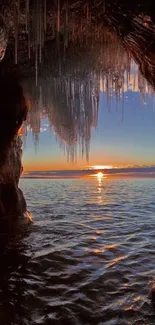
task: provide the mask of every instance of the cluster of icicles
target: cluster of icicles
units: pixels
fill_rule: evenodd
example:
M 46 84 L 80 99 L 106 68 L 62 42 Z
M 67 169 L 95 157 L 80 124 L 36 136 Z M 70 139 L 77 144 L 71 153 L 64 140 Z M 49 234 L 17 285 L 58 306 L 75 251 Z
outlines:
M 42 85 L 39 89 L 38 97 L 38 101 L 34 97 L 29 97 L 29 101 L 30 109 L 23 133 L 26 135 L 27 128 L 32 130 L 35 141 L 38 141 L 39 133 L 43 132 L 47 129 L 47 125 L 42 125 L 42 120 L 48 119 L 48 127 L 56 137 L 62 148 L 64 148 L 68 159 L 72 161 L 76 160 L 78 154 L 85 155 L 88 161 L 89 153 L 89 143 L 90 141 L 92 128 L 96 127 L 98 116 L 98 106 L 100 89 L 98 77 L 94 73 L 90 72 L 84 80 L 77 80 L 68 76 L 64 78 L 62 77 L 55 78 L 51 77 L 42 80 Z
M 44 70 L 44 75 L 38 79 L 39 88 L 37 94 L 35 91 L 35 82 L 29 80 L 24 86 L 30 108 L 27 121 L 25 128 L 25 133 L 28 126 L 31 129 L 35 140 L 38 140 L 39 133 L 44 131 L 44 126 L 42 126 L 42 121 L 48 119 L 49 127 L 56 136 L 59 142 L 65 149 L 69 158 L 75 160 L 79 152 L 85 155 L 88 160 L 92 128 L 97 127 L 99 103 L 99 97 L 101 92 L 105 92 L 107 99 L 107 108 L 110 106 L 112 98 L 117 98 L 116 103 L 123 102 L 126 92 L 130 90 L 135 92 L 140 91 L 143 98 L 151 91 L 146 82 L 140 74 L 138 68 L 124 50 L 122 46 L 115 37 L 108 41 L 105 34 L 105 42 L 101 43 L 95 55 L 95 48 L 91 50 L 91 62 L 88 58 L 88 55 L 83 56 L 81 60 L 77 60 L 73 63 L 68 64 L 67 57 L 61 59 L 62 74 L 61 75 Z M 122 119 L 123 117 L 123 105 L 119 106 L 122 110 Z M 68 67 L 67 71 L 64 69 Z M 102 104 L 105 106 L 105 102 Z
M 25 23 L 25 32 L 27 35 L 27 53 L 28 59 L 31 59 L 32 53 L 35 54 L 35 60 L 36 80 L 36 86 L 38 82 L 38 63 L 41 63 L 42 59 L 42 50 L 44 46 L 47 25 L 46 16 L 47 18 L 46 5 L 47 0 L 25 0 L 25 9 L 21 8 L 20 0 L 14 0 L 14 23 L 15 53 L 15 64 L 18 64 L 19 46 L 19 34 L 21 30 L 21 25 L 23 26 Z
M 64 146 L 69 158 L 75 160 L 78 150 L 88 158 L 89 154 L 89 146 L 92 128 L 97 125 L 98 108 L 100 92 L 105 92 L 107 96 L 107 101 L 109 106 L 112 97 L 115 96 L 118 101 L 124 97 L 124 93 L 129 89 L 139 91 L 144 95 L 151 91 L 147 84 L 135 68 L 130 56 L 126 53 L 121 43 L 116 36 L 112 34 L 100 24 L 93 25 L 91 21 L 91 14 L 88 3 L 81 9 L 82 18 L 81 20 L 75 11 L 70 9 L 67 1 L 56 0 L 47 11 L 47 0 L 25 0 L 25 8 L 21 6 L 20 0 L 14 0 L 14 25 L 15 47 L 15 63 L 18 64 L 19 46 L 19 35 L 22 25 L 27 35 L 27 58 L 30 59 L 35 56 L 35 81 L 30 82 L 26 92 L 30 110 L 24 132 L 26 134 L 27 127 L 32 130 L 35 140 L 37 139 L 41 130 L 41 120 L 48 117 L 50 127 L 58 139 L 60 144 Z M 38 65 L 42 63 L 42 53 L 46 39 L 56 39 L 55 46 L 60 47 L 59 37 L 63 35 L 63 49 L 65 56 L 57 47 L 56 51 L 61 54 L 57 56 L 61 67 L 58 71 L 54 71 L 54 75 L 47 76 L 45 72 L 42 78 L 38 75 Z M 85 46 L 90 48 L 92 55 L 92 62 L 88 61 L 87 55 L 83 54 L 82 60 L 76 64 L 76 59 L 73 64 L 66 65 L 67 55 L 67 49 L 69 41 L 71 41 L 76 53 L 76 44 L 79 42 L 85 43 Z M 85 67 L 83 78 L 79 77 L 80 65 Z M 93 57 L 97 42 L 101 42 L 97 55 Z M 71 66 L 70 70 L 66 71 L 64 76 L 63 66 Z M 50 65 L 54 65 L 52 57 L 49 59 Z M 69 60 L 73 60 L 70 56 Z
M 52 1 L 51 2 L 47 11 L 47 0 L 25 0 L 25 9 L 21 4 L 22 0 L 13 0 L 14 6 L 13 10 L 14 14 L 13 21 L 14 28 L 15 48 L 15 64 L 19 63 L 18 62 L 19 48 L 19 35 L 24 25 L 25 32 L 27 35 L 27 56 L 29 60 L 35 53 L 35 57 L 36 85 L 38 85 L 38 66 L 42 61 L 42 52 L 46 39 L 58 39 L 57 46 L 59 46 L 59 40 L 60 32 L 63 36 L 64 42 L 64 47 L 67 47 L 69 41 L 76 41 L 77 39 L 86 40 L 92 34 L 91 25 L 91 15 L 88 3 L 84 4 L 82 11 L 83 19 L 80 20 L 76 12 L 72 11 L 67 0 L 65 2 L 60 0 Z M 95 36 L 95 39 L 100 37 L 102 33 L 102 26 L 96 26 L 93 32 Z

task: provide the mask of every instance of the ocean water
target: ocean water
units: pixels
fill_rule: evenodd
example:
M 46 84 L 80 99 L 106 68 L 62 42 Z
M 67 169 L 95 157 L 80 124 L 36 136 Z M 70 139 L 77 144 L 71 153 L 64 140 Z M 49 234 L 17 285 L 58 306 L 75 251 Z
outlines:
M 28 207 L 33 216 L 34 222 L 28 229 L 13 236 L 4 236 L 0 251 L 1 256 L 0 281 L 0 314 L 1 324 L 14 325 L 29 324 L 75 324 L 79 325 L 88 324 L 126 325 L 127 324 L 146 325 L 155 323 L 155 308 L 149 298 L 150 284 L 155 274 L 155 179 L 94 179 L 59 179 L 55 180 L 23 179 L 20 184 L 26 196 Z

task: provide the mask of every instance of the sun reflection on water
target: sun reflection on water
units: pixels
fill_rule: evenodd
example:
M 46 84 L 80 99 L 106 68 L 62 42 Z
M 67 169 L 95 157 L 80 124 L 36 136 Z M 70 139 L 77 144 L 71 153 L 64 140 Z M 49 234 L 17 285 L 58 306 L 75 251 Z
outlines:
M 104 175 L 102 172 L 98 172 L 97 175 L 99 181 L 101 181 Z

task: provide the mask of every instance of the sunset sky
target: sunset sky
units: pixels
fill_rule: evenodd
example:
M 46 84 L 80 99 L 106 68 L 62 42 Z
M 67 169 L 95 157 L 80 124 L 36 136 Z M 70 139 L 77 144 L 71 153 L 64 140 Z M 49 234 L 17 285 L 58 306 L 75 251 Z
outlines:
M 44 121 L 47 130 L 41 133 L 40 132 L 39 143 L 35 152 L 35 148 L 31 132 L 28 133 L 23 159 L 25 171 L 62 170 L 71 169 L 75 170 L 85 168 L 86 166 L 103 165 L 119 166 L 138 165 L 155 165 L 155 119 L 153 103 L 153 98 L 149 96 L 147 103 L 143 103 L 141 95 L 137 92 L 129 91 L 125 93 L 123 120 L 122 119 L 122 103 L 119 104 L 116 112 L 116 103 L 114 99 L 112 99 L 110 109 L 108 109 L 105 100 L 104 93 L 101 93 L 100 98 L 98 121 L 98 125 L 96 129 L 92 130 L 92 134 L 90 146 L 89 164 L 84 157 L 83 159 L 78 157 L 76 163 L 68 163 L 63 148 L 60 148 L 58 141 L 56 141 L 55 136 L 50 131 L 47 125 L 49 121 Z

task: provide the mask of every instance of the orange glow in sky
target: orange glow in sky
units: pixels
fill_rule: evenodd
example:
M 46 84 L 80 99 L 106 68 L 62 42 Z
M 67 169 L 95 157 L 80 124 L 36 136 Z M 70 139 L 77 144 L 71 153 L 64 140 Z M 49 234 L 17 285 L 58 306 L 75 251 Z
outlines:
M 53 157 L 53 161 L 48 161 L 48 158 L 46 161 L 37 159 L 33 161 L 24 159 L 23 160 L 24 171 L 37 171 L 66 170 L 94 170 L 98 171 L 104 175 L 104 174 L 102 171 L 111 169 L 124 168 L 133 168 L 137 165 L 127 164 L 123 164 L 103 165 L 85 165 L 84 166 L 83 161 L 79 161 L 79 163 L 75 163 L 67 162 L 65 159 L 62 161 L 55 160 Z M 138 166 L 140 167 L 144 166 L 139 164 Z M 98 172 L 97 174 L 94 175 L 98 175 Z
M 33 161 L 24 159 L 23 162 L 25 172 L 26 171 L 40 171 L 59 170 L 90 170 L 106 170 L 110 169 L 115 168 L 115 166 L 109 165 L 93 165 L 95 166 L 85 165 L 84 166 L 83 161 L 79 161 L 79 163 L 75 163 L 67 162 L 65 159 L 60 161 L 56 160 L 56 162 L 54 159 L 50 161 L 46 160 L 47 161 L 37 159 L 39 160 Z
M 96 165 L 94 166 L 90 166 L 90 168 L 97 170 L 108 169 L 112 169 L 113 167 L 114 166 L 106 165 Z

